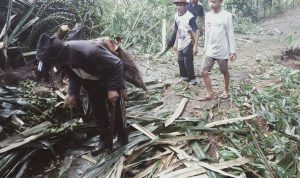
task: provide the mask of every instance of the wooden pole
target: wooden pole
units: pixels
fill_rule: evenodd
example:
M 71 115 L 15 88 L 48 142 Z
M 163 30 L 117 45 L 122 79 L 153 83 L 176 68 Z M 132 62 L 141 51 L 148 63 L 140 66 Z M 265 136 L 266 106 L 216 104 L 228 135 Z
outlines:
M 166 48 L 166 42 L 167 38 L 166 40 L 167 36 L 166 38 L 167 34 L 167 23 L 166 19 L 163 19 L 162 26 L 162 50 L 165 50 Z

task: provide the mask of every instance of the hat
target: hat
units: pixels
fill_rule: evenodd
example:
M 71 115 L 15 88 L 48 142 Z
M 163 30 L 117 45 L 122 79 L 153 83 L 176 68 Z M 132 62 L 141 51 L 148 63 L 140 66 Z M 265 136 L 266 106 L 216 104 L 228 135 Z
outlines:
M 54 65 L 61 64 L 63 63 L 62 54 L 66 51 L 66 47 L 62 41 L 54 37 L 51 37 L 46 34 L 42 34 L 39 39 L 38 42 L 36 49 L 37 53 L 36 57 L 37 59 L 38 60 L 49 65 Z
M 174 5 L 175 4 L 182 3 L 188 4 L 189 3 L 185 0 L 173 0 Z

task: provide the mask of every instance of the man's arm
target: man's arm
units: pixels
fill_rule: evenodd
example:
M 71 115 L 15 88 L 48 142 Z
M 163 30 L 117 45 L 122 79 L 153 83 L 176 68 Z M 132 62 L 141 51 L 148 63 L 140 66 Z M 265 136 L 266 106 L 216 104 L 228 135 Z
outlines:
M 199 32 L 198 27 L 196 21 L 196 17 L 195 17 L 191 18 L 191 19 L 189 23 L 192 29 L 192 33 L 190 32 L 189 32 L 191 36 L 193 43 L 194 41 L 193 48 L 193 54 L 196 55 L 198 51 L 197 47 L 198 47 L 199 36 Z
M 201 6 L 203 5 L 199 6 L 199 20 L 201 27 L 201 29 L 198 29 L 202 32 L 205 31 L 205 16 L 203 6 Z
M 205 20 L 205 37 L 204 48 L 204 52 L 205 54 L 208 46 L 209 39 L 209 36 L 207 28 L 207 20 Z
M 62 68 L 63 72 L 65 72 L 66 73 L 69 80 L 68 93 L 68 95 L 73 96 L 79 96 L 81 85 L 79 77 L 68 67 L 66 66 Z
M 235 60 L 236 58 L 235 43 L 234 29 L 232 16 L 231 14 L 226 18 L 228 18 L 227 22 L 228 22 L 226 26 L 226 30 L 229 43 L 230 55 L 230 60 Z
M 64 107 L 72 107 L 76 106 L 77 102 L 79 99 L 80 90 L 81 86 L 80 80 L 76 74 L 72 71 L 71 70 L 69 67 L 66 66 L 61 69 L 66 73 L 69 80 L 68 93 L 68 95 L 65 101 Z
M 177 52 L 178 46 L 178 36 L 179 38 L 178 26 L 176 22 L 175 21 L 174 27 L 174 31 L 176 31 L 176 35 L 175 42 L 173 48 L 175 52 Z
M 201 28 L 200 26 L 201 29 L 199 30 L 203 33 L 205 30 L 205 17 L 203 16 L 199 16 L 199 20 Z

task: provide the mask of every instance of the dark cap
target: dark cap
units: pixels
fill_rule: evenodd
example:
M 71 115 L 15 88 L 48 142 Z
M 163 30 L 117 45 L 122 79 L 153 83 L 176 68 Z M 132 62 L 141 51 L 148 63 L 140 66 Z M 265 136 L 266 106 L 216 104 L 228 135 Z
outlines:
M 66 49 L 66 45 L 65 47 L 64 42 L 54 37 L 50 37 L 50 36 L 46 34 L 42 34 L 39 39 L 36 49 L 37 53 L 36 57 L 37 59 L 38 60 L 49 65 L 53 65 L 62 64 L 63 62 L 62 55 L 65 51 Z

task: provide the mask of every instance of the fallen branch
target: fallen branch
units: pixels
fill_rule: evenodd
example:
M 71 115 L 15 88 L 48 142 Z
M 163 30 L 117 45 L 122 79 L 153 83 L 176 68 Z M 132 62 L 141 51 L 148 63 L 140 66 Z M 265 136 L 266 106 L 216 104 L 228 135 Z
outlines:
M 144 178 L 145 177 L 153 171 L 153 168 L 154 170 L 157 166 L 158 161 L 149 166 L 138 174 L 133 177 L 134 178 Z
M 55 93 L 62 99 L 64 100 L 68 97 L 66 96 L 61 92 L 58 90 L 55 91 Z
M 202 166 L 198 164 L 199 162 L 195 162 L 195 163 L 199 165 L 196 166 L 175 171 L 171 173 L 170 172 L 177 168 L 185 162 L 192 162 L 194 161 L 185 160 L 181 160 L 171 165 L 166 169 L 157 174 L 156 177 L 161 177 L 165 178 L 169 177 L 172 178 L 176 176 L 180 177 L 189 176 L 194 176 L 201 175 L 207 172 L 207 170 L 203 169 Z M 241 166 L 251 162 L 253 160 L 245 157 L 241 157 L 243 158 L 238 158 L 234 160 L 227 161 L 219 163 L 214 163 L 209 166 L 210 168 L 214 168 L 218 170 L 221 170 L 226 169 L 232 167 Z
M 265 155 L 260 147 L 255 135 L 254 135 L 252 131 L 250 132 L 253 140 L 253 142 L 255 146 L 263 161 L 269 174 L 272 178 L 278 178 L 278 177 L 274 172 L 274 171 L 268 161 Z
M 188 130 L 194 131 L 209 132 L 226 132 L 230 133 L 234 132 L 232 133 L 246 134 L 250 131 L 249 130 L 243 129 L 232 129 L 216 128 L 204 128 L 192 127 L 187 129 L 190 129 Z
M 209 128 L 222 125 L 233 123 L 240 121 L 243 121 L 252 119 L 258 117 L 258 115 L 256 114 L 252 115 L 249 115 L 251 116 L 237 118 L 222 120 L 206 124 L 205 127 L 205 128 Z
M 39 133 L 41 134 L 31 136 L 26 138 L 22 141 L 20 142 L 12 143 L 8 146 L 1 149 L 0 150 L 0 154 L 11 150 L 17 148 L 26 144 L 39 138 L 43 136 L 44 136 L 45 133 Z
M 282 34 L 283 32 L 276 28 L 274 28 L 274 32 L 275 30 L 278 34 Z
M 12 136 L 0 142 L 0 148 L 2 148 L 8 146 L 12 143 L 17 142 L 24 140 L 24 138 L 28 137 L 35 134 L 46 131 L 46 130 L 52 126 L 52 123 L 48 121 L 46 121 L 36 126 L 22 132 L 22 133 L 15 135 Z
M 179 105 L 172 116 L 172 117 L 167 120 L 166 119 L 165 126 L 166 127 L 167 127 L 173 123 L 182 113 L 188 101 L 188 99 L 187 98 L 183 98 L 180 103 Z
M 80 157 L 94 164 L 98 163 L 97 162 L 96 160 L 92 158 L 85 155 L 83 155 Z
M 67 173 L 71 166 L 74 159 L 74 157 L 72 156 L 70 157 L 65 157 L 64 161 L 61 168 L 60 167 L 59 173 L 59 177 L 67 177 Z
M 162 139 L 158 139 L 155 143 L 156 144 L 168 144 L 173 145 L 177 143 L 178 142 L 186 141 L 197 140 L 207 139 L 209 137 L 205 136 L 195 135 L 190 135 L 188 136 L 183 136 L 171 138 Z

